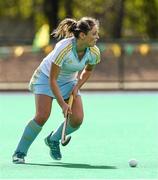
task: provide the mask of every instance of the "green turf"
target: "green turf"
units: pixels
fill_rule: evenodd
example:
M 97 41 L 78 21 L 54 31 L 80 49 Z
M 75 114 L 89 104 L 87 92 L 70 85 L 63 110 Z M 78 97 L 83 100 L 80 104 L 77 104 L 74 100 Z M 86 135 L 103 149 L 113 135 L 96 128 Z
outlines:
M 149 92 L 143 93 L 116 92 L 114 93 L 83 93 L 82 97 L 85 111 L 85 116 L 83 125 L 73 136 L 69 145 L 65 147 L 61 147 L 63 158 L 59 163 L 50 158 L 48 149 L 44 144 L 43 140 L 51 130 L 56 128 L 63 119 L 61 111 L 56 102 L 53 104 L 53 108 L 51 116 L 49 120 L 45 125 L 42 131 L 29 150 L 25 165 L 18 165 L 12 164 L 11 159 L 12 154 L 15 149 L 21 135 L 25 126 L 34 114 L 34 98 L 32 94 L 26 93 L 0 93 L 0 135 L 1 139 L 0 156 L 0 178 L 12 178 L 16 179 L 26 178 L 35 179 L 39 178 L 64 179 L 158 179 L 158 142 L 157 138 L 158 128 L 158 93 L 153 93 Z M 135 157 L 139 163 L 137 168 L 130 168 L 128 165 L 128 160 Z

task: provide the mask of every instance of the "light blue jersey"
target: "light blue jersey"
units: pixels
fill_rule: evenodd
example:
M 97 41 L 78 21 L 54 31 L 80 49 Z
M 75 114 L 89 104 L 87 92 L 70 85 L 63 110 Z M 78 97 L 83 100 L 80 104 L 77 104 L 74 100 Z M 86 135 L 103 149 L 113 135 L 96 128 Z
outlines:
M 73 36 L 72 38 L 62 39 L 64 40 L 59 41 L 54 49 L 43 61 L 39 67 L 43 73 L 47 75 L 49 77 L 51 65 L 53 63 L 60 67 L 61 68 L 60 71 L 57 81 L 60 82 L 66 82 L 75 80 L 77 76 L 78 72 L 84 69 L 85 65 L 90 64 L 95 64 L 99 63 L 100 59 L 100 52 L 97 46 L 91 47 L 86 49 L 86 51 L 82 59 L 80 60 L 78 57 L 76 50 L 76 40 Z
M 82 71 L 85 67 L 87 64 L 94 65 L 100 62 L 100 52 L 97 46 L 87 48 L 85 53 L 81 60 L 80 58 L 79 60 L 76 49 L 76 38 L 72 37 L 70 38 L 64 39 L 58 42 L 55 47 L 43 60 L 35 72 L 31 80 L 30 85 L 30 89 L 36 94 L 46 94 L 52 97 L 54 97 L 54 96 L 51 90 L 50 85 L 49 79 L 51 66 L 52 64 L 53 63 L 60 67 L 60 71 L 57 80 L 58 85 L 61 93 L 64 98 L 68 98 L 69 94 L 73 87 L 77 82 L 77 78 L 78 72 Z M 46 85 L 50 87 L 47 87 L 47 94 L 45 90 L 41 90 L 43 91 L 39 90 L 39 88 L 43 87 L 38 85 L 44 85 L 45 87 L 44 87 L 46 90 Z

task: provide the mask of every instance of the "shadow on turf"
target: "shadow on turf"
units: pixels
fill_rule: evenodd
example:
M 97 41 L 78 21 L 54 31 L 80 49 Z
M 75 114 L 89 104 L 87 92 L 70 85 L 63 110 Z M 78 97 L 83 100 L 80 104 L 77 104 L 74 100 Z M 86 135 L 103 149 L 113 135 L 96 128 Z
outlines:
M 51 166 L 55 167 L 59 166 L 57 167 L 73 168 L 89 169 L 118 169 L 114 166 L 110 166 L 98 165 L 82 164 L 70 163 L 66 163 L 58 162 L 57 163 L 49 164 L 32 163 L 24 163 L 27 165 L 43 166 Z

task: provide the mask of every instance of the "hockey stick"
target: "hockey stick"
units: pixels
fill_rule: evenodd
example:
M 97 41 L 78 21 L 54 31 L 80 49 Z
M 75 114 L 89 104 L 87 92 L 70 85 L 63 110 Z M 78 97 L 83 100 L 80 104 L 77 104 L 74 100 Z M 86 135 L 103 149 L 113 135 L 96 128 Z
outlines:
M 66 128 L 69 120 L 69 116 L 71 115 L 68 114 L 65 119 L 64 122 L 62 131 L 61 144 L 64 146 L 66 146 L 69 142 L 71 138 L 71 136 L 67 136 L 66 138 Z M 68 103 L 69 107 L 70 105 L 70 109 L 71 109 L 73 101 L 73 95 L 70 95 L 70 96 Z

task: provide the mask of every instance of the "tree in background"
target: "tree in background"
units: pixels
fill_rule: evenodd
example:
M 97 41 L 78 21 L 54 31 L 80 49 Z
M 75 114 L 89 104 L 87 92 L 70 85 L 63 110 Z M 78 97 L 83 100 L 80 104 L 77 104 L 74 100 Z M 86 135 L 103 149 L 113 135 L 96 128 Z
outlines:
M 75 0 L 64 0 L 65 16 L 65 17 L 70 18 L 74 17 L 73 16 L 73 7 L 74 3 L 73 5 L 74 1 Z
M 113 25 L 112 30 L 111 28 L 112 35 L 111 33 L 113 39 L 114 38 L 122 38 L 123 21 L 124 19 L 124 8 L 125 0 L 117 0 L 117 2 L 114 2 L 115 8 L 115 12 L 114 16 L 115 18 L 113 22 L 114 22 Z
M 121 38 L 122 36 L 122 30 L 123 26 L 124 14 L 125 0 L 96 0 L 86 1 L 83 3 L 79 3 L 81 2 L 77 0 L 73 0 L 75 1 L 74 6 L 74 15 L 78 17 L 83 16 L 92 16 L 96 18 L 100 21 L 101 26 L 100 33 L 101 38 Z
M 156 3 L 156 0 L 144 0 L 143 6 L 144 14 L 146 14 L 145 25 L 147 34 L 148 34 L 150 38 L 155 39 L 153 38 L 158 38 L 158 3 Z
M 50 32 L 57 27 L 58 23 L 62 18 L 60 16 L 60 11 L 62 11 L 63 17 L 63 18 L 67 17 L 72 18 L 73 16 L 73 0 L 43 0 L 43 10 L 46 17 L 48 21 L 50 29 Z
M 9 0 L 5 1 L 0 1 L 0 42 L 8 42 L 14 39 L 15 41 L 20 42 L 28 40 L 30 44 L 35 34 L 39 29 L 43 25 L 48 23 L 51 31 L 56 28 L 59 21 L 67 17 L 79 19 L 83 16 L 91 16 L 98 19 L 101 25 L 100 32 L 100 36 L 102 40 L 106 39 L 123 38 L 141 39 L 158 38 L 158 12 L 158 0 L 104 0 L 89 0 L 85 1 L 77 0 L 23 0 Z M 10 29 L 13 31 L 10 34 Z
M 131 0 L 126 0 L 125 6 L 126 12 L 125 11 L 124 28 L 124 36 L 129 37 L 133 37 L 141 39 L 145 39 L 158 38 L 158 30 L 157 32 L 158 26 L 158 12 L 157 14 L 158 8 L 158 1 L 156 0 L 135 0 L 129 1 Z
M 24 43 L 29 44 L 31 43 L 34 36 L 35 30 L 35 16 L 34 11 L 33 11 L 35 7 L 34 5 L 34 1 L 30 0 L 24 1 L 26 0 L 15 0 L 11 1 L 7 0 L 8 1 L 0 1 L 0 44 L 10 44 L 10 45 L 14 44 L 15 40 L 18 43 Z
M 57 27 L 58 21 L 59 17 L 58 19 L 59 4 L 59 0 L 44 0 L 43 3 L 43 7 L 44 13 L 46 16 L 47 17 L 50 29 L 50 32 Z

